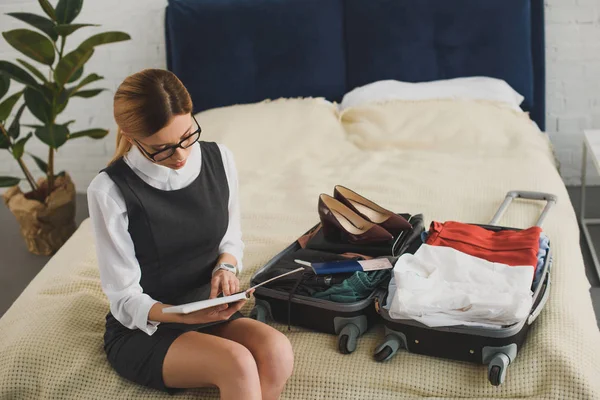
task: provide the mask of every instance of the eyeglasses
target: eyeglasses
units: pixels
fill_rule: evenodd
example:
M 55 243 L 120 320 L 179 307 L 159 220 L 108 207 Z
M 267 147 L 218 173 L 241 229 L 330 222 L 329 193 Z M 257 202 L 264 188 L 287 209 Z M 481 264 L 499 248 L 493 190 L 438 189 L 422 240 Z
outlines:
M 169 146 L 159 151 L 153 153 L 149 153 L 143 146 L 140 142 L 135 139 L 134 140 L 137 144 L 139 149 L 151 160 L 155 162 L 160 162 L 165 160 L 171 157 L 175 152 L 177 148 L 185 149 L 190 147 L 196 143 L 199 139 L 202 131 L 200 126 L 192 114 L 192 117 L 197 126 L 197 130 L 193 132 L 189 135 L 184 138 L 178 143 L 174 145 Z

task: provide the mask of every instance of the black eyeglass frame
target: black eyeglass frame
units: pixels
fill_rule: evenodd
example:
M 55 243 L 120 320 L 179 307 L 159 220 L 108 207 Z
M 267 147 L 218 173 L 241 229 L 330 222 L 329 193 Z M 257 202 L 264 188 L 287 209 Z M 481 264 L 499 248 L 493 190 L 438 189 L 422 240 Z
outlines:
M 154 162 L 160 162 L 166 160 L 171 157 L 175 154 L 176 149 L 179 148 L 185 149 L 190 147 L 199 141 L 202 131 L 201 127 L 194 116 L 192 114 L 192 117 L 197 126 L 197 129 L 179 141 L 177 144 L 169 146 L 163 149 L 153 153 L 148 152 L 138 140 L 134 139 L 137 144 L 139 149 L 151 160 Z M 186 146 L 184 146 L 181 144 L 197 133 L 198 136 L 193 142 Z M 155 158 L 158 155 L 168 151 L 173 151 L 170 155 L 157 161 Z

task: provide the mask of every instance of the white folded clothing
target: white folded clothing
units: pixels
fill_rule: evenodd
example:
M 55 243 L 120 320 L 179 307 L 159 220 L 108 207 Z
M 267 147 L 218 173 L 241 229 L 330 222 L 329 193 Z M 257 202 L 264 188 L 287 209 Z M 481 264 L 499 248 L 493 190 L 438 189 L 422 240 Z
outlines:
M 388 296 L 390 316 L 395 319 L 414 319 L 430 327 L 460 325 L 496 326 L 510 325 L 525 319 L 529 313 L 533 302 L 531 288 L 534 271 L 533 266 L 509 266 L 505 264 L 495 263 L 463 253 L 450 247 L 422 245 L 415 254 L 403 254 L 395 264 L 393 272 L 393 281 L 395 293 Z
M 458 325 L 455 319 L 450 320 L 449 322 L 448 317 L 440 315 L 434 315 L 436 316 L 416 317 L 402 317 L 405 318 L 417 320 L 422 323 L 431 327 L 440 326 L 449 326 Z M 396 287 L 394 276 L 392 276 L 388 288 L 388 294 L 384 308 L 389 311 L 397 290 L 397 285 Z M 501 326 L 500 324 L 488 324 L 477 322 L 461 321 L 459 325 L 488 328 L 497 328 Z

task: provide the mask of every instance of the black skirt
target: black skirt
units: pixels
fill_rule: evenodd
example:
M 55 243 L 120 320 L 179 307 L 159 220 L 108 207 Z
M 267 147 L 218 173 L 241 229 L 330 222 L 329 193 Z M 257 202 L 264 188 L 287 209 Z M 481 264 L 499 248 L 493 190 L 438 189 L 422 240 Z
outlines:
M 166 387 L 164 382 L 162 373 L 164 360 L 168 350 L 172 343 L 182 334 L 191 331 L 202 332 L 208 328 L 243 317 L 240 312 L 236 312 L 229 320 L 211 323 L 195 325 L 168 323 L 161 323 L 153 334 L 149 335 L 138 329 L 130 329 L 124 326 L 110 313 L 106 316 L 106 331 L 104 337 L 104 347 L 109 363 L 119 375 L 135 383 L 170 393 L 174 393 L 180 389 Z

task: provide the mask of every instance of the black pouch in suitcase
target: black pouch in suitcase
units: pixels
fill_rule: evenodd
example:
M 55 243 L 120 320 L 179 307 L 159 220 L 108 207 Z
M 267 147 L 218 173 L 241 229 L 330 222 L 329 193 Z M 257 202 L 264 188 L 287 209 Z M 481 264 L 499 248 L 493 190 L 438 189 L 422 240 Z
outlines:
M 534 287 L 532 308 L 527 319 L 513 325 L 499 328 L 476 327 L 468 326 L 429 327 L 411 319 L 392 319 L 385 307 L 388 295 L 388 290 L 380 291 L 376 297 L 376 309 L 384 321 L 386 335 L 385 339 L 375 350 L 374 358 L 378 361 L 390 360 L 399 349 L 404 349 L 413 353 L 456 360 L 478 363 L 488 365 L 488 379 L 492 385 L 497 386 L 504 381 L 508 365 L 512 362 L 523 345 L 530 327 L 544 307 L 550 293 L 550 270 L 552 262 L 551 244 L 543 263 L 542 275 L 536 287 Z M 540 227 L 550 207 L 556 202 L 556 195 L 542 193 L 513 191 L 508 193 L 502 205 L 488 225 L 474 224 L 490 230 L 521 230 L 516 228 L 500 227 L 496 223 L 514 198 L 521 198 L 548 201 L 536 224 Z
M 338 350 L 345 355 L 351 353 L 356 349 L 357 339 L 379 320 L 374 304 L 378 291 L 387 286 L 387 282 L 372 291 L 368 297 L 352 303 L 342 303 L 311 297 L 310 295 L 293 293 L 293 286 L 290 281 L 291 296 L 290 291 L 274 290 L 267 285 L 257 288 L 254 294 L 256 302 L 251 314 L 256 319 L 264 322 L 269 318 L 281 323 L 308 328 L 316 331 L 338 335 Z M 323 261 L 330 261 L 325 254 L 338 257 L 343 253 L 358 253 L 366 255 L 376 255 L 396 256 L 408 251 L 414 251 L 415 242 L 420 241 L 420 236 L 424 229 L 423 215 L 419 214 L 412 216 L 408 214 L 400 214 L 412 224 L 412 230 L 406 231 L 388 246 L 372 246 L 365 252 L 364 248 L 341 243 L 325 243 L 324 239 L 319 238 L 319 232 L 307 243 L 306 250 L 313 250 L 317 253 L 326 249 Z M 300 242 L 296 241 L 278 254 L 252 276 L 251 285 L 258 284 L 277 274 L 272 271 L 281 267 L 281 263 L 290 262 L 295 258 L 294 253 L 302 250 Z M 308 232 L 314 232 L 320 225 L 316 225 Z M 279 279 L 278 286 L 282 283 Z

